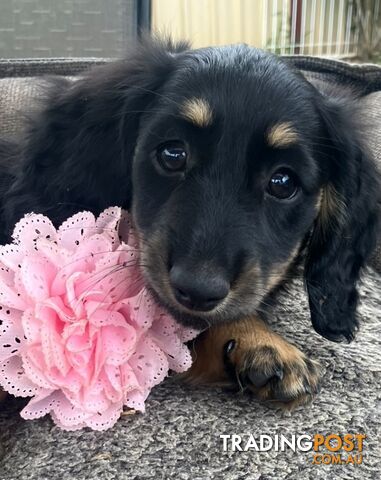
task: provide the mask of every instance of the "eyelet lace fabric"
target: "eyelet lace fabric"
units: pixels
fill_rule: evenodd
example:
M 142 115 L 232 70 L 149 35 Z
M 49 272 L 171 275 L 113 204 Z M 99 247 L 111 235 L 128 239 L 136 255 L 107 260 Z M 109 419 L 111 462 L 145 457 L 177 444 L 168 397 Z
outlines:
M 146 288 L 139 267 L 138 244 L 127 213 L 117 207 L 107 209 L 96 218 L 89 212 L 79 213 L 65 221 L 57 230 L 46 216 L 31 213 L 17 223 L 13 233 L 13 243 L 0 247 L 0 385 L 14 396 L 33 397 L 20 414 L 26 419 L 35 419 L 50 413 L 56 425 L 68 431 L 87 427 L 97 430 L 104 430 L 114 425 L 125 406 L 144 412 L 146 399 L 152 388 L 167 376 L 169 369 L 179 372 L 187 370 L 191 364 L 190 353 L 184 342 L 193 338 L 198 332 L 180 326 L 155 302 Z

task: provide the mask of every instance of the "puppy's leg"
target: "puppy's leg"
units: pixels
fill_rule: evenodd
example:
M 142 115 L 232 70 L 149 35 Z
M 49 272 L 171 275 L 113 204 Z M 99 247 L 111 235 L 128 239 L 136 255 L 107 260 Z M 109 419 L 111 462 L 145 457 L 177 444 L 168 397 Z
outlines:
M 244 388 L 249 388 L 260 400 L 280 402 L 290 407 L 308 402 L 318 389 L 319 373 L 319 366 L 299 350 L 274 332 L 258 317 L 250 317 L 234 323 L 214 327 L 203 333 L 195 340 L 193 348 L 194 362 L 191 368 L 184 376 L 185 380 L 194 384 L 205 384 L 226 385 L 234 383 Z

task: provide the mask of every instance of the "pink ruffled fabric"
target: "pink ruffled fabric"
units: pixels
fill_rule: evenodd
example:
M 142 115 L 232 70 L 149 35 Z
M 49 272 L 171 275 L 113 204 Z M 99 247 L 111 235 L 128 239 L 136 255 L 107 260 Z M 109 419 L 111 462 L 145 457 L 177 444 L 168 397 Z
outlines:
M 26 215 L 15 227 L 12 244 L 0 247 L 0 386 L 15 396 L 33 397 L 20 414 L 26 419 L 34 419 L 50 413 L 55 423 L 65 430 L 75 430 L 86 426 L 98 430 L 104 430 L 114 425 L 125 406 L 144 412 L 145 401 L 151 389 L 167 376 L 169 369 L 180 372 L 187 370 L 191 364 L 190 352 L 184 344 L 198 333 L 180 326 L 155 303 L 145 287 L 138 264 L 139 255 L 138 248 L 127 214 L 119 208 L 109 208 L 96 219 L 90 212 L 82 212 L 71 217 L 56 230 L 48 217 L 36 214 Z

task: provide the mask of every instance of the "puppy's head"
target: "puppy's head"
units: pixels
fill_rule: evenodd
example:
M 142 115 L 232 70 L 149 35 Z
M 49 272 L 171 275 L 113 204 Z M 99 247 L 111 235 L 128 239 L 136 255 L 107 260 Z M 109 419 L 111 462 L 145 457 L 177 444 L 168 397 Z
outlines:
M 132 167 L 133 215 L 141 239 L 142 263 L 149 284 L 160 300 L 181 321 L 190 325 L 204 326 L 238 318 L 255 312 L 272 289 L 282 282 L 303 245 L 307 245 L 305 274 L 313 325 L 318 332 L 332 340 L 351 339 L 357 325 L 355 313 L 357 301 L 356 284 L 360 270 L 375 240 L 377 192 L 376 172 L 362 150 L 352 118 L 353 114 L 346 102 L 337 102 L 323 96 L 303 78 L 275 57 L 245 46 L 189 50 L 171 55 L 172 69 L 164 77 L 141 117 Z
M 116 201 L 132 210 L 142 249 L 142 265 L 148 284 L 160 301 L 184 324 L 201 327 L 253 314 L 266 300 L 267 296 L 288 276 L 288 271 L 303 248 L 306 252 L 305 279 L 309 297 L 313 325 L 318 332 L 332 340 L 351 339 L 356 328 L 357 281 L 362 267 L 375 241 L 376 232 L 378 188 L 375 169 L 364 152 L 353 120 L 354 112 L 347 101 L 336 101 L 322 95 L 298 73 L 276 57 L 246 46 L 193 50 L 149 44 L 113 71 L 108 66 L 99 77 L 94 76 L 79 87 L 78 120 L 87 119 L 86 129 L 73 135 L 87 145 L 87 149 L 78 148 L 88 165 L 88 171 L 95 171 L 98 160 L 111 155 L 114 160 L 109 169 L 99 168 L 89 180 L 103 195 L 99 208 Z M 71 173 L 79 168 L 72 162 Z
M 323 176 L 314 152 L 320 126 L 320 117 L 313 104 L 315 92 L 311 86 L 274 57 L 244 46 L 188 51 L 178 55 L 176 68 L 160 88 L 157 95 L 140 119 L 140 128 L 133 163 L 133 215 L 141 237 L 142 261 L 148 282 L 163 303 L 184 323 L 205 325 L 253 314 L 265 299 L 267 294 L 282 281 L 319 213 Z

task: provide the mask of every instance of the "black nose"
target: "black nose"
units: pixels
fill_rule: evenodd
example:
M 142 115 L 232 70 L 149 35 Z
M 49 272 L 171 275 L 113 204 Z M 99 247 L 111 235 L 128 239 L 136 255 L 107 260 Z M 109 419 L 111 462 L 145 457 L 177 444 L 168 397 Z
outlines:
M 196 271 L 190 270 L 183 266 L 175 265 L 170 269 L 170 280 L 176 300 L 181 304 L 190 309 L 201 311 L 209 311 L 216 307 L 228 294 L 230 286 L 229 282 L 220 274 L 214 272 Z

